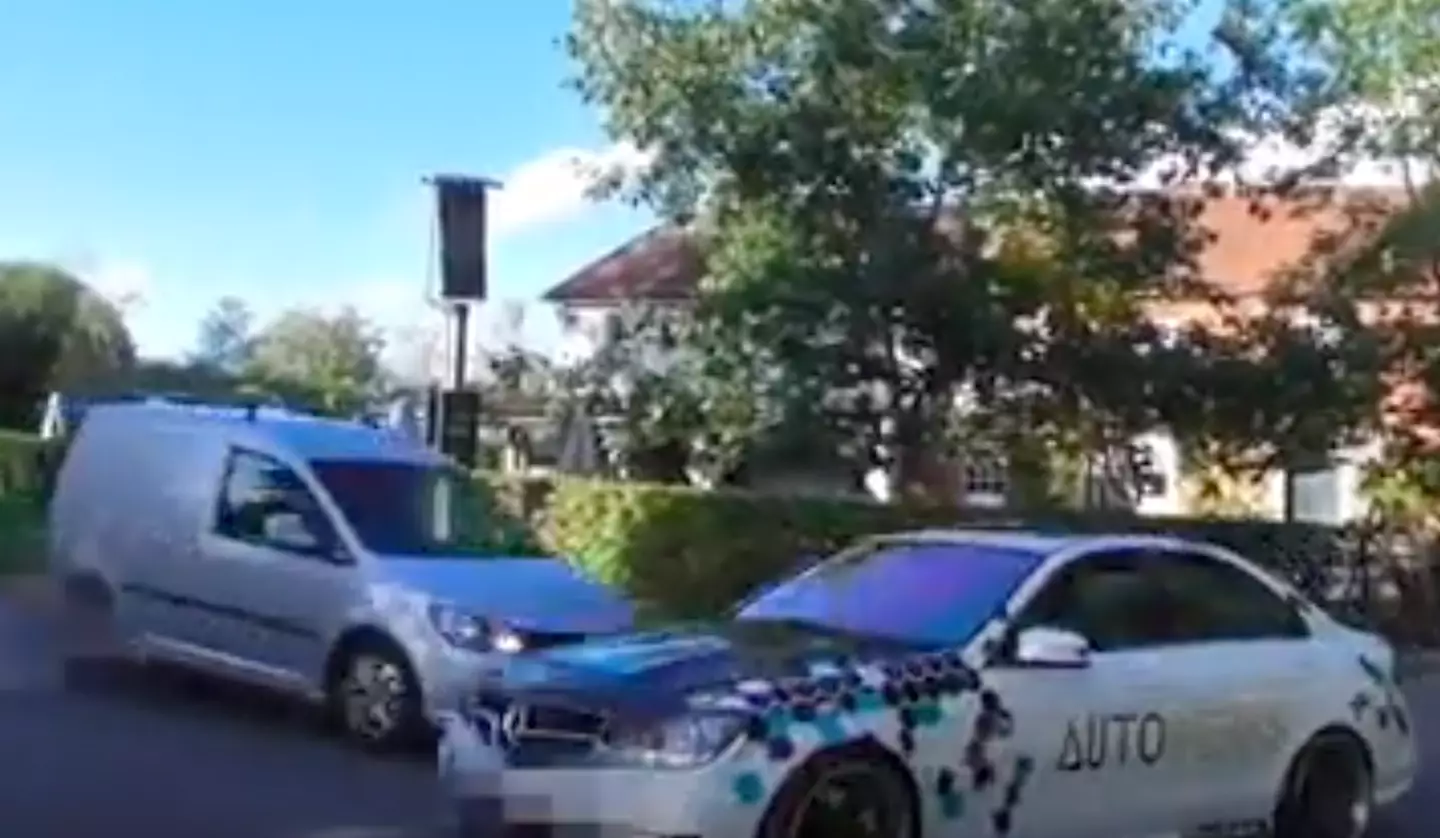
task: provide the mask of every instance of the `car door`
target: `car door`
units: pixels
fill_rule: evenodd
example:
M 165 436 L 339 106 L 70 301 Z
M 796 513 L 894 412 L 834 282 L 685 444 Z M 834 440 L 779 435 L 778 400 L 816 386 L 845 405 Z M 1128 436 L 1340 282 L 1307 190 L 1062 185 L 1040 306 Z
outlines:
M 334 527 L 313 489 L 297 471 L 274 456 L 242 448 L 230 449 L 211 527 L 201 538 L 207 599 L 216 605 L 216 651 L 242 662 L 261 674 L 285 679 L 310 676 L 320 671 L 330 642 L 355 601 L 361 586 L 353 559 L 340 547 Z
M 1207 826 L 1239 827 L 1269 816 L 1294 743 L 1309 732 L 1290 729 L 1291 720 L 1298 719 L 1316 676 L 1324 670 L 1305 619 L 1284 593 L 1219 552 L 1179 547 L 1152 551 L 1148 565 L 1176 616 L 1174 638 L 1164 646 L 1165 664 L 1180 691 L 1200 701 L 1168 721 L 1167 774 L 1174 780 L 1169 792 L 1180 829 Z
M 1008 644 L 986 674 L 1013 717 L 1013 737 L 1000 743 L 1009 763 L 1028 757 L 1033 766 L 1011 818 L 1012 835 L 1035 838 L 1063 835 L 1079 838 L 1122 838 L 1161 834 L 1173 829 L 1177 794 L 1170 788 L 1180 776 L 1169 758 L 1171 720 L 1190 716 L 1218 695 L 1218 687 L 1188 675 L 1170 659 L 1173 638 L 1161 578 L 1151 572 L 1150 557 L 1140 548 L 1099 551 L 1075 559 L 1059 570 L 1017 612 Z M 1061 629 L 1087 637 L 1092 649 L 1087 666 L 1049 670 L 1013 663 L 1013 638 L 1032 626 Z

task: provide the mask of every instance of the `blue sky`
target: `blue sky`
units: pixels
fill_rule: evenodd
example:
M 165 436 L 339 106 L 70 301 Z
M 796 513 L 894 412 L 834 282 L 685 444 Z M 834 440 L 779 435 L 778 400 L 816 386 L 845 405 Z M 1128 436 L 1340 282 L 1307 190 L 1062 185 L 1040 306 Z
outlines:
M 528 2 L 334 0 L 218 2 L 183 0 L 24 0 L 6 4 L 0 82 L 0 255 L 60 260 L 110 292 L 140 291 L 130 319 L 143 353 L 172 355 L 190 348 L 197 320 L 221 294 L 241 294 L 264 316 L 291 305 L 351 302 L 392 324 L 410 320 L 424 307 L 429 203 L 419 178 L 435 171 L 487 174 L 505 179 L 510 187 L 498 201 L 492 255 L 492 294 L 507 299 L 531 297 L 644 226 L 645 218 L 621 207 L 585 205 L 568 162 L 576 153 L 610 154 L 594 113 L 561 86 L 569 65 L 555 41 L 566 29 L 571 5 L 564 0 Z
M 290 306 L 350 303 L 401 332 L 423 321 L 431 209 L 421 176 L 438 171 L 497 176 L 508 183 L 493 212 L 492 295 L 504 299 L 529 299 L 646 226 L 647 217 L 622 207 L 588 205 L 571 161 L 578 155 L 607 161 L 631 156 L 605 142 L 595 114 L 561 86 L 570 68 L 556 42 L 569 25 L 570 0 L 413 0 L 403 3 L 384 0 L 14 0 L 5 6 L 0 79 L 0 257 L 59 260 L 110 294 L 139 293 L 127 316 L 144 354 L 174 356 L 190 349 L 199 319 L 222 294 L 242 295 L 263 318 Z M 532 341 L 554 341 L 554 321 L 544 309 L 531 312 L 526 328 Z M 1212 18 L 1220 0 L 1200 0 L 1204 18 Z

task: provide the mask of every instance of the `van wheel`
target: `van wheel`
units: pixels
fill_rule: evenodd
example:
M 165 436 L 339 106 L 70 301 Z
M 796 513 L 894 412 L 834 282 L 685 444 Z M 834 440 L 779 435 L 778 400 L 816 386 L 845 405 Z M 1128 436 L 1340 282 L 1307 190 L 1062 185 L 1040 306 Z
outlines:
M 94 576 L 73 576 L 64 581 L 61 594 L 60 636 L 64 681 L 67 687 L 83 688 L 108 685 L 117 679 L 126 662 L 120 650 L 115 621 L 115 602 L 113 594 L 104 582 Z
M 1295 759 L 1288 774 L 1275 815 L 1273 835 L 1277 838 L 1364 838 L 1374 813 L 1373 774 L 1363 744 L 1351 734 L 1325 733 L 1312 740 Z
M 405 655 L 392 643 L 366 639 L 342 651 L 332 667 L 327 696 L 331 717 L 349 739 L 367 749 L 381 751 L 395 750 L 416 743 L 425 727 L 420 686 Z
M 783 784 L 771 803 L 757 831 L 756 838 L 918 838 L 919 828 L 913 790 L 910 781 L 891 761 L 861 746 L 840 748 L 815 755 Z

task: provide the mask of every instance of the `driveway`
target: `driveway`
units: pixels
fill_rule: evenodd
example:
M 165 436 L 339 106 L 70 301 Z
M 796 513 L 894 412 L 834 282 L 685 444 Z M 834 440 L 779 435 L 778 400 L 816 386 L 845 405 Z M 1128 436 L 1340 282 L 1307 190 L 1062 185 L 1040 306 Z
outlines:
M 357 754 L 320 733 L 312 718 L 287 704 L 174 677 L 132 679 L 82 693 L 62 688 L 43 622 L 0 603 L 0 749 L 9 763 L 0 780 L 0 833 L 26 838 L 128 838 L 135 835 L 205 835 L 209 838 L 421 838 L 441 835 L 431 767 L 423 755 L 388 760 Z M 1375 838 L 1426 838 L 1440 833 L 1440 769 L 1422 777 L 1420 787 L 1393 812 Z M 1440 677 L 1432 677 L 1409 688 L 1427 765 L 1440 762 Z

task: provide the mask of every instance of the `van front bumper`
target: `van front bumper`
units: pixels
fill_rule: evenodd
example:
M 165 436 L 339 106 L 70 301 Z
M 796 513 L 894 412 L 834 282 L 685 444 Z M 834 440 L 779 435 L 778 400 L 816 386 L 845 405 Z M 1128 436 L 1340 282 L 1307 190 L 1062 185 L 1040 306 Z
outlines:
M 497 679 L 502 675 L 505 661 L 510 656 L 503 653 L 481 653 L 444 644 L 428 645 L 422 654 L 414 655 L 414 664 L 424 703 L 423 711 L 427 720 L 438 726 L 440 718 L 445 714 L 459 710 L 467 698 L 471 696 L 487 682 Z
M 440 716 L 440 737 L 437 747 L 437 770 L 462 836 L 519 835 L 583 835 L 589 838 L 702 838 L 753 834 L 764 807 L 738 805 L 730 793 L 733 784 L 721 762 L 693 770 L 575 767 L 518 768 L 506 765 L 504 756 L 484 742 L 476 729 L 458 714 L 445 713 Z

